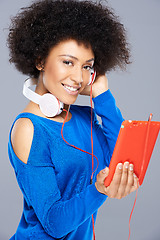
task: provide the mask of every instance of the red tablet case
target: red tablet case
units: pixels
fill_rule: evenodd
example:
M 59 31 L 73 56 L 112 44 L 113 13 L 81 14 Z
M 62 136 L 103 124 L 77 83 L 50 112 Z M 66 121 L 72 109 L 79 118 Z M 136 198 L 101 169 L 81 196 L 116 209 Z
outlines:
M 160 122 L 151 121 L 152 114 L 151 114 L 148 121 L 136 121 L 126 120 L 122 123 L 115 147 L 111 160 L 109 167 L 109 174 L 106 179 L 104 183 L 106 187 L 109 186 L 112 180 L 115 170 L 116 167 L 119 162 L 123 163 L 127 161 L 134 164 L 134 172 L 139 179 L 140 186 L 143 182 L 148 166 L 152 153 L 160 128 Z

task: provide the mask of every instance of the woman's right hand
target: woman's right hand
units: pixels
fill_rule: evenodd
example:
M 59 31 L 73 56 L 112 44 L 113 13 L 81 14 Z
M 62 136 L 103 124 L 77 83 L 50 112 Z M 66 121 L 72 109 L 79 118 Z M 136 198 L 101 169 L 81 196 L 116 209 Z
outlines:
M 129 164 L 128 162 L 123 163 L 125 164 L 119 163 L 117 166 L 112 180 L 109 186 L 107 188 L 104 184 L 104 181 L 107 176 L 108 176 L 109 172 L 109 168 L 107 167 L 101 171 L 99 173 L 97 176 L 97 180 L 95 184 L 97 190 L 101 193 L 106 195 L 111 198 L 121 199 L 137 189 L 139 185 L 138 183 L 138 179 L 134 173 L 133 166 L 133 164 Z
M 92 86 L 92 97 L 94 98 L 104 92 L 108 90 L 108 80 L 105 74 L 103 75 L 98 75 L 98 74 L 97 72 L 96 78 Z M 91 85 L 86 85 L 86 86 L 83 90 L 83 91 L 79 93 L 82 95 L 88 95 L 89 97 L 91 89 Z

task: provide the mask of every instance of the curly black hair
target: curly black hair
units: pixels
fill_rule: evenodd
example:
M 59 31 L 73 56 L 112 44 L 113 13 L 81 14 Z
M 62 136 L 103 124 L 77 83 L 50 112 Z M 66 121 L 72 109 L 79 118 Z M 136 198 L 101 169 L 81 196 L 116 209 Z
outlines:
M 94 2 L 87 0 L 80 1 L 76 0 L 41 0 L 35 2 L 30 6 L 22 9 L 16 16 L 11 19 L 11 24 L 7 41 L 10 52 L 10 62 L 15 64 L 16 68 L 22 73 L 36 78 L 39 76 L 39 72 L 36 67 L 40 62 L 45 61 L 51 49 L 61 41 L 69 39 L 73 39 L 78 42 L 83 43 L 87 46 L 91 46 L 95 56 L 95 62 L 94 66 L 98 73 L 102 74 L 118 67 L 125 70 L 126 64 L 130 64 L 130 50 L 129 45 L 126 39 L 126 31 L 124 27 L 120 22 L 118 17 L 115 14 L 113 10 L 100 2 Z

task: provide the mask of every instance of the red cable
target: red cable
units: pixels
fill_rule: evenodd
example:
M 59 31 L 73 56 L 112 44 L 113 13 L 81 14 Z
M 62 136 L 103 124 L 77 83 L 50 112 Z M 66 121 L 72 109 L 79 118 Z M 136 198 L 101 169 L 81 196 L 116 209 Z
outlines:
M 94 166 L 93 153 L 93 141 L 92 128 L 92 83 L 91 85 L 90 98 L 91 112 L 91 141 L 92 155 L 92 174 L 91 179 L 93 179 L 93 170 Z
M 92 220 L 93 232 L 93 239 L 95 240 L 95 233 L 94 222 L 94 218 L 92 213 Z
M 92 126 L 92 83 L 91 86 L 90 96 L 91 110 L 91 145 L 92 153 L 90 153 L 73 145 L 69 143 L 64 139 L 63 135 L 63 131 L 64 125 L 68 116 L 69 108 L 68 111 L 64 109 L 62 110 L 65 111 L 67 113 L 64 120 L 61 130 L 61 135 L 63 140 L 69 145 L 77 149 L 90 155 L 92 155 L 92 169 L 91 182 L 92 184 L 93 176 L 93 175 L 97 169 L 99 164 L 98 158 L 93 154 L 93 141 Z M 94 222 L 93 213 L 92 215 L 92 219 L 93 235 L 93 239 L 95 240 L 95 233 Z M 95 157 L 97 161 L 97 166 L 95 170 L 94 169 L 94 161 L 93 157 Z
M 91 85 L 90 98 L 91 112 L 91 140 L 92 154 L 92 174 L 91 179 L 93 179 L 93 169 L 94 165 L 93 154 L 93 142 L 92 127 L 92 83 Z M 93 213 L 92 215 L 92 220 L 93 234 L 93 239 L 95 240 L 95 233 L 94 220 Z
M 62 110 L 65 111 L 67 113 L 64 120 L 61 130 L 62 139 L 69 145 L 79 150 L 88 154 L 92 155 L 92 171 L 91 180 L 93 179 L 93 175 L 96 170 L 98 167 L 99 162 L 97 157 L 94 155 L 93 154 L 93 145 L 92 130 L 92 120 L 91 123 L 91 141 L 92 149 L 92 153 L 90 153 L 75 146 L 69 143 L 64 139 L 63 135 L 63 131 L 64 125 L 68 116 L 68 111 L 64 109 Z M 93 213 L 92 215 L 92 219 L 93 235 L 93 239 L 95 240 L 95 233 L 94 222 Z M 97 160 L 97 166 L 94 172 L 93 171 L 93 165 L 94 161 L 93 160 L 93 155 Z M 92 106 L 91 108 L 91 121 L 92 119 Z
M 92 158 L 95 157 L 97 161 L 97 165 L 96 169 L 92 172 L 92 176 L 90 177 L 92 177 L 94 173 L 97 169 L 99 164 L 98 158 L 94 155 L 91 154 L 93 153 L 90 153 L 73 145 L 69 143 L 64 139 L 63 135 L 63 131 L 64 125 L 68 116 L 68 111 L 64 109 L 62 110 L 66 112 L 67 112 L 67 113 L 64 120 L 61 130 L 61 134 L 63 139 L 66 143 L 72 147 L 76 148 L 77 149 L 90 155 L 92 155 Z M 92 164 L 92 168 L 93 170 L 93 166 Z M 92 163 L 93 165 L 93 162 Z
M 136 195 L 132 209 L 129 220 L 129 233 L 128 240 L 130 239 L 131 229 L 130 227 L 132 215 L 134 210 L 137 198 L 138 191 L 138 187 L 136 191 Z
M 148 121 L 146 133 L 146 138 L 145 143 L 143 156 L 142 161 L 141 172 L 139 178 L 140 180 L 142 173 L 143 169 L 146 155 L 147 149 L 147 147 L 149 136 L 150 123 L 152 118 L 152 114 L 150 114 Z M 129 235 L 128 240 L 130 239 L 130 232 L 131 234 L 130 225 L 132 216 L 135 206 L 137 198 L 138 190 L 138 189 L 137 187 L 136 194 L 136 195 L 132 210 L 130 215 L 129 222 Z M 139 183 L 138 184 L 139 186 Z
M 63 135 L 63 131 L 64 125 L 68 116 L 69 108 L 68 111 L 64 109 L 63 110 L 64 112 L 65 110 L 67 114 L 66 115 L 62 126 L 61 133 L 63 140 L 69 145 L 77 149 L 90 155 L 92 155 L 92 169 L 91 182 L 93 179 L 93 175 L 96 170 L 97 170 L 99 163 L 98 159 L 93 153 L 93 142 L 92 125 L 92 83 L 91 86 L 90 96 L 91 112 L 91 145 L 92 153 L 90 153 L 77 147 L 73 145 L 68 143 L 64 138 Z M 129 220 L 129 233 L 128 240 L 130 239 L 131 229 L 130 227 L 132 215 L 134 210 L 137 198 L 138 193 L 138 189 L 137 187 L 136 194 L 136 195 L 132 209 Z M 94 218 L 92 213 L 92 219 L 93 235 L 93 239 L 95 240 L 95 235 Z M 94 161 L 93 157 L 95 157 L 97 161 L 97 166 L 95 170 L 93 172 L 94 166 Z M 147 132 L 146 143 L 148 139 L 148 137 L 149 127 L 151 118 L 151 116 L 148 124 Z M 144 161 L 146 150 L 145 148 L 144 153 L 143 160 L 141 170 L 143 169 Z
M 141 171 L 139 178 L 140 179 L 141 178 L 144 165 L 147 151 L 147 148 L 149 136 L 150 125 L 152 117 L 152 114 L 150 114 L 148 121 L 146 133 L 146 138 L 144 148 L 143 156 L 142 160 L 143 158 L 142 162 Z

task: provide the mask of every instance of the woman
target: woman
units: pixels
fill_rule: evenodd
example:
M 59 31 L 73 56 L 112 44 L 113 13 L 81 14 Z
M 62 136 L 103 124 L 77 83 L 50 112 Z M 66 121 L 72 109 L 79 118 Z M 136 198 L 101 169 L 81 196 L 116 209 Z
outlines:
M 64 105 L 58 115 L 52 116 L 45 114 L 38 104 L 31 100 L 25 109 L 16 118 L 11 128 L 9 142 L 9 156 L 16 175 L 17 180 L 24 197 L 24 207 L 22 217 L 16 232 L 11 239 L 87 239 L 92 239 L 97 212 L 98 208 L 104 203 L 107 197 L 120 199 L 137 189 L 138 179 L 134 174 L 133 165 L 127 162 L 118 164 L 111 185 L 105 188 L 104 181 L 109 172 L 108 168 L 119 131 L 123 118 L 108 87 L 108 81 L 105 75 L 106 72 L 118 66 L 122 68 L 129 63 L 129 51 L 124 28 L 112 11 L 99 3 L 94 3 L 90 1 L 44 0 L 33 3 L 30 7 L 22 10 L 12 21 L 8 41 L 11 57 L 10 61 L 14 63 L 18 70 L 36 80 L 37 84 L 35 91 L 39 96 L 49 93 L 53 95 Z M 92 95 L 94 106 L 93 114 L 91 107 L 72 105 L 76 100 L 79 94 L 86 95 Z M 88 85 L 93 68 L 98 74 L 93 84 Z M 102 126 L 97 122 L 96 114 L 102 118 Z

